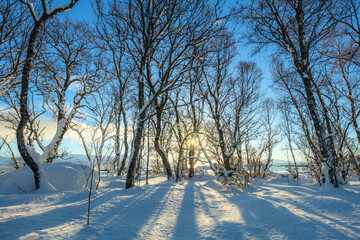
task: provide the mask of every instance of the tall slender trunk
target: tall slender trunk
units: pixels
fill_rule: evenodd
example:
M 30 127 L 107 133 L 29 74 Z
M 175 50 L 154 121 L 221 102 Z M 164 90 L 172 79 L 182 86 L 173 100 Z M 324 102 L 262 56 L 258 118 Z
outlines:
M 145 112 L 143 115 L 142 113 L 140 117 L 137 121 L 137 126 L 135 132 L 133 141 L 129 160 L 130 162 L 127 174 L 126 183 L 126 188 L 130 188 L 133 187 L 136 167 L 137 158 L 138 158 L 141 147 L 142 140 L 142 136 L 145 123 Z
M 179 151 L 177 166 L 176 173 L 176 181 L 178 181 L 182 179 L 182 169 L 183 171 L 182 167 L 183 155 L 183 149 L 181 144 Z
M 145 104 L 145 90 L 144 77 L 145 59 L 142 59 L 139 75 L 138 82 L 139 86 L 138 87 L 138 111 L 139 111 L 137 119 L 136 128 L 134 132 L 134 136 L 132 144 L 131 152 L 129 162 L 130 160 L 126 181 L 126 189 L 133 187 L 136 167 L 136 162 L 140 151 L 142 140 L 143 131 L 146 119 L 146 112 L 144 108 Z
M 194 159 L 195 155 L 194 157 L 195 154 L 193 146 L 191 146 L 189 153 L 189 166 L 190 164 L 189 173 L 189 178 L 192 178 L 194 175 Z
M 332 182 L 336 188 L 338 183 L 333 182 L 333 176 L 332 178 L 333 173 L 330 171 L 333 171 L 333 161 L 329 147 L 329 146 L 326 140 L 326 132 L 320 120 L 318 113 L 316 109 L 316 104 L 312 89 L 311 83 L 309 78 L 303 77 L 303 81 L 305 86 L 305 90 L 307 98 L 307 104 L 313 124 L 318 141 L 321 155 L 323 168 L 322 171 L 323 176 L 322 183 Z
M 147 140 L 147 154 L 146 169 L 146 184 L 150 184 L 148 182 L 149 169 L 150 155 L 150 126 L 148 123 Z
M 120 176 L 125 167 L 126 160 L 128 155 L 128 150 L 129 148 L 127 132 L 128 130 L 128 125 L 127 123 L 126 112 L 124 108 L 122 111 L 123 116 L 124 128 L 124 154 L 122 159 L 120 168 L 118 172 L 118 176 Z
M 174 107 L 176 118 L 176 129 L 178 134 L 177 135 L 177 140 L 179 148 L 178 156 L 178 160 L 176 168 L 176 181 L 177 181 L 181 180 L 182 176 L 182 170 L 183 152 L 183 140 L 182 133 L 180 125 L 180 115 L 178 109 L 177 102 L 175 105 L 174 103 Z M 178 94 L 180 93 L 177 93 L 176 98 L 178 98 Z
M 291 133 L 289 129 L 288 131 L 287 138 L 290 152 L 292 157 L 293 163 L 294 161 L 295 173 L 296 179 L 298 179 L 299 173 L 298 174 L 298 169 L 296 159 L 294 152 L 293 145 L 292 147 Z
M 160 156 L 167 175 L 167 177 L 169 180 L 172 176 L 171 168 L 166 153 L 160 143 L 161 128 L 162 114 L 161 110 L 162 111 L 161 107 L 156 107 L 156 115 L 157 119 L 156 126 L 156 132 L 154 144 L 157 152 Z
M 225 143 L 225 139 L 222 127 L 220 123 L 220 116 L 214 116 L 216 120 L 215 119 L 218 134 L 220 145 L 221 153 L 223 158 L 224 164 L 224 166 L 227 171 L 230 170 L 230 157 L 227 153 L 226 145 Z
M 121 101 L 118 102 L 116 101 L 115 100 L 115 104 L 119 104 L 119 106 L 117 110 L 117 112 L 115 112 L 115 147 L 114 145 L 115 151 L 115 158 L 114 162 L 117 170 L 118 172 L 118 176 L 122 175 L 121 174 L 120 170 L 119 172 L 120 166 L 120 159 L 122 147 L 121 146 L 120 142 L 121 118 L 121 105 L 122 105 Z
M 294 61 L 295 66 L 302 79 L 304 85 L 306 97 L 307 106 L 309 110 L 310 116 L 312 120 L 319 146 L 322 159 L 322 175 L 323 173 L 322 182 L 324 184 L 330 182 L 336 187 L 338 187 L 338 183 L 336 177 L 336 173 L 334 164 L 334 160 L 332 156 L 332 150 L 329 144 L 329 137 L 326 133 L 326 129 L 321 122 L 319 114 L 318 114 L 316 101 L 314 96 L 314 92 L 313 88 L 316 88 L 311 69 L 309 64 L 310 52 L 308 43 L 306 37 L 304 24 L 304 15 L 305 15 L 302 1 L 299 1 L 296 7 L 296 18 L 298 30 L 298 34 L 300 51 L 300 56 L 296 56 L 296 50 L 292 52 L 292 57 Z
M 328 109 L 322 96 L 319 87 L 316 83 L 312 77 L 312 83 L 315 89 L 315 91 L 318 97 L 323 113 L 323 117 L 325 118 L 325 122 L 326 126 L 323 127 L 327 129 L 327 134 L 325 138 L 326 143 L 329 149 L 329 155 L 331 155 L 331 161 L 329 162 L 330 170 L 330 182 L 336 187 L 338 187 L 338 178 L 337 167 L 339 164 L 339 159 L 335 149 L 334 138 Z

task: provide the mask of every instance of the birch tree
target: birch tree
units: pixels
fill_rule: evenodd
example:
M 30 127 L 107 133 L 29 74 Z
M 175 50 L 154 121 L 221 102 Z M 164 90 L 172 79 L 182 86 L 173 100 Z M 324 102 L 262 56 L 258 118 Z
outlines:
M 35 187 L 37 190 L 41 187 L 53 189 L 46 176 L 39 161 L 40 156 L 35 152 L 33 146 L 29 146 L 26 141 L 24 133 L 24 130 L 29 121 L 28 104 L 28 95 L 31 71 L 32 71 L 32 66 L 37 49 L 35 44 L 38 39 L 41 29 L 47 21 L 51 19 L 58 14 L 71 9 L 79 0 L 72 0 L 67 4 L 62 5 L 49 9 L 46 1 L 42 0 L 40 4 L 41 8 L 37 10 L 34 6 L 32 1 L 20 0 L 29 10 L 33 19 L 33 24 L 30 26 L 31 32 L 27 41 L 27 52 L 22 71 L 20 103 L 20 110 L 21 118 L 16 133 L 18 149 L 23 159 L 33 172 L 35 183 Z
M 336 172 L 336 159 L 334 155 L 333 141 L 333 137 L 327 114 L 327 109 L 321 97 L 314 73 L 315 48 L 320 45 L 322 39 L 334 28 L 334 24 L 326 16 L 327 12 L 327 8 L 331 7 L 331 2 L 299 0 L 295 1 L 286 1 L 260 0 L 258 1 L 252 1 L 243 14 L 244 19 L 248 20 L 251 27 L 249 40 L 253 43 L 264 45 L 274 44 L 281 52 L 289 56 L 289 60 L 301 78 L 302 86 L 302 90 L 305 94 L 307 109 L 311 117 L 311 121 L 316 133 L 317 145 L 321 154 L 322 174 L 322 184 L 333 184 L 334 187 L 338 187 L 338 180 Z M 324 113 L 323 116 L 327 122 L 323 125 L 319 109 Z
M 316 143 L 316 137 L 312 128 L 311 121 L 311 119 L 307 110 L 306 98 L 301 90 L 301 85 L 298 84 L 299 80 L 299 76 L 296 71 L 296 70 L 288 68 L 283 60 L 279 58 L 273 58 L 273 72 L 274 84 L 279 92 L 285 94 L 286 101 L 281 98 L 281 102 L 285 101 L 287 105 L 292 111 L 291 117 L 296 136 L 293 142 L 304 156 L 308 163 L 317 182 L 321 183 L 322 179 L 321 172 L 322 158 Z

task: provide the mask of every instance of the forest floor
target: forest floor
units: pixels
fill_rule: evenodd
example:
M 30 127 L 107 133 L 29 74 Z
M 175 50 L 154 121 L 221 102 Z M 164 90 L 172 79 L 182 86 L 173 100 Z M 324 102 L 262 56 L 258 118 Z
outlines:
M 203 175 L 194 179 L 181 182 L 167 181 L 163 176 L 151 177 L 149 185 L 142 185 L 128 190 L 124 190 L 124 179 L 113 177 L 104 177 L 98 190 L 92 194 L 90 225 L 86 225 L 88 198 L 88 190 L 36 194 L 0 195 L 0 239 L 182 239 L 347 239 L 360 239 L 360 185 L 357 180 L 339 189 L 324 189 L 315 184 L 300 184 L 286 178 L 277 178 L 259 183 L 246 191 L 228 190 L 219 185 L 213 176 Z

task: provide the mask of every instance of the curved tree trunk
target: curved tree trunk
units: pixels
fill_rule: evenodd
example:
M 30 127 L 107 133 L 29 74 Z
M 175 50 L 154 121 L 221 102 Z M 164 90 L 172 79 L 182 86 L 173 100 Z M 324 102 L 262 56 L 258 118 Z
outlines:
M 26 143 L 24 131 L 29 120 L 28 103 L 28 95 L 29 89 L 30 75 L 32 68 L 32 64 L 34 60 L 35 53 L 37 50 L 35 44 L 40 32 L 40 28 L 50 19 L 60 12 L 66 11 L 72 8 L 78 0 L 72 0 L 68 5 L 64 5 L 56 8 L 52 11 L 47 9 L 45 1 L 42 2 L 42 8 L 48 10 L 42 14 L 41 19 L 34 10 L 33 5 L 27 2 L 23 2 L 29 8 L 32 15 L 34 19 L 34 25 L 29 37 L 27 49 L 27 53 L 22 73 L 21 85 L 20 106 L 20 120 L 18 126 L 16 130 L 16 135 L 18 147 L 19 152 L 23 159 L 33 172 L 34 176 L 36 190 L 40 189 L 40 184 L 43 180 L 43 184 L 52 187 L 48 181 L 43 171 L 40 163 L 40 156 L 35 156 L 35 154 L 30 154 L 35 150 L 29 148 Z M 33 159 L 38 157 L 39 159 Z
M 157 119 L 156 127 L 155 144 L 155 148 L 157 152 L 160 156 L 168 178 L 169 180 L 172 176 L 172 174 L 170 164 L 167 157 L 166 153 L 160 143 L 161 127 L 161 116 L 162 118 L 161 108 L 158 108 L 157 106 L 156 110 L 157 114 L 156 113 Z
M 24 132 L 27 124 L 29 120 L 28 105 L 28 96 L 29 86 L 30 74 L 35 53 L 35 42 L 40 32 L 41 23 L 35 21 L 35 25 L 31 32 L 28 44 L 27 54 L 22 73 L 21 91 L 20 100 L 20 120 L 16 132 L 17 141 L 18 149 L 22 158 L 25 162 L 31 169 L 33 171 L 36 189 L 40 189 L 40 178 L 39 167 L 28 151 Z

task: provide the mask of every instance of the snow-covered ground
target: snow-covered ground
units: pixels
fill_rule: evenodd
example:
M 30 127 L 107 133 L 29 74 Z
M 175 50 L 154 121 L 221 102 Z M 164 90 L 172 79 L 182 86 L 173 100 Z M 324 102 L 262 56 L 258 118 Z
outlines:
M 245 191 L 229 190 L 223 189 L 211 175 L 204 175 L 193 180 L 181 182 L 167 181 L 163 176 L 150 178 L 150 185 L 144 185 L 143 181 L 140 186 L 128 190 L 124 189 L 124 180 L 116 177 L 104 177 L 98 191 L 92 196 L 90 226 L 86 226 L 88 190 L 81 190 L 36 194 L 0 195 L 0 239 L 192 239 L 360 239 L 360 186 L 358 181 L 339 189 L 319 189 L 318 185 L 298 184 L 286 178 L 277 178 L 257 185 Z

